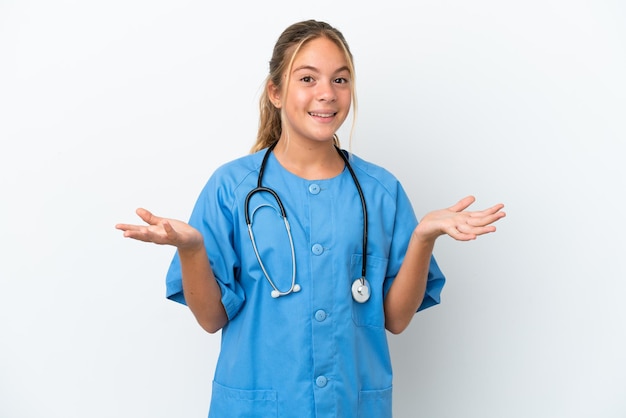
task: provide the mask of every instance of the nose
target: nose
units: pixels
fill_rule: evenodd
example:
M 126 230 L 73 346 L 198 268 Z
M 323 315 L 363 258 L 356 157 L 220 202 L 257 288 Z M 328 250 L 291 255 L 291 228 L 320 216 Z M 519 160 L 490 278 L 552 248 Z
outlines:
M 337 99 L 337 97 L 334 86 L 332 80 L 327 82 L 321 83 L 318 84 L 319 88 L 317 97 L 319 101 L 333 102 Z

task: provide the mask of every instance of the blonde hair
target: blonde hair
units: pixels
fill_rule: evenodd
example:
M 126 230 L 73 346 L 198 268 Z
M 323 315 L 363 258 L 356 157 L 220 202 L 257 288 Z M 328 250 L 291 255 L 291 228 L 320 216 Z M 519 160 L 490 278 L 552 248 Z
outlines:
M 327 23 L 314 20 L 306 20 L 292 25 L 285 29 L 276 42 L 269 65 L 269 73 L 265 81 L 259 104 L 260 111 L 258 132 L 256 141 L 250 152 L 253 153 L 270 146 L 280 139 L 282 131 L 281 109 L 274 106 L 269 97 L 268 88 L 270 82 L 279 89 L 283 89 L 282 74 L 291 72 L 292 65 L 297 54 L 304 44 L 317 38 L 324 37 L 334 42 L 344 52 L 347 62 L 352 81 L 350 84 L 353 116 L 352 121 L 351 136 L 355 126 L 357 105 L 354 79 L 355 73 L 352 54 L 346 41 L 341 32 Z M 340 146 L 338 137 L 335 133 L 334 138 L 335 145 Z M 287 77 L 284 88 L 285 93 L 289 83 L 289 77 Z

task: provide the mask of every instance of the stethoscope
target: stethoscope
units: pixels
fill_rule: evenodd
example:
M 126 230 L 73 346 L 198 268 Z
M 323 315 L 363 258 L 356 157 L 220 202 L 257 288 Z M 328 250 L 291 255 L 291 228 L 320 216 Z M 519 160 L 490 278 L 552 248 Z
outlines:
M 283 204 L 277 193 L 273 189 L 262 186 L 262 180 L 267 161 L 271 152 L 277 144 L 277 142 L 269 147 L 266 152 L 262 161 L 259 171 L 257 186 L 248 193 L 245 200 L 245 218 L 249 234 L 255 255 L 263 273 L 268 282 L 272 286 L 271 297 L 276 298 L 301 291 L 301 286 L 296 283 L 296 270 L 295 251 L 290 227 Z M 280 211 L 280 215 L 283 219 L 290 244 L 292 263 L 292 271 L 291 284 L 290 288 L 284 291 L 279 290 L 275 283 L 270 277 L 262 261 L 258 251 L 254 234 L 252 228 L 252 220 L 256 211 L 261 207 L 267 206 L 272 207 L 268 204 L 257 207 L 250 217 L 249 208 L 249 203 L 252 196 L 257 193 L 266 192 L 272 195 L 278 205 Z M 370 298 L 370 288 L 369 283 L 366 279 L 367 235 L 368 235 L 367 218 L 367 210 L 364 196 L 359 182 L 344 152 L 335 145 L 335 148 L 343 160 L 350 173 L 358 192 L 362 204 L 363 218 L 362 259 L 362 268 L 361 277 L 354 280 L 351 289 L 353 299 L 359 303 L 364 303 Z

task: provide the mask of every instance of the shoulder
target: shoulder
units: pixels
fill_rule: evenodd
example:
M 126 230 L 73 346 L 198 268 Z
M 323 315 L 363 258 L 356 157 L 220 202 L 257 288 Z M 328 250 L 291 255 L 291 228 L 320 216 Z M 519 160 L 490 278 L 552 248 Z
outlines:
M 216 188 L 235 190 L 243 184 L 247 184 L 253 177 L 255 182 L 263 156 L 263 150 L 259 152 L 243 156 L 223 164 L 216 169 L 210 177 L 207 185 Z
M 263 152 L 256 153 L 243 156 L 225 163 L 215 169 L 202 189 L 198 200 L 198 204 L 212 205 L 217 204 L 223 207 L 232 207 L 237 204 L 237 201 L 247 194 L 249 190 L 255 187 L 258 176 L 258 172 L 263 156 Z
M 349 153 L 349 161 L 360 182 L 365 183 L 371 183 L 386 190 L 388 194 L 396 195 L 401 188 L 401 184 L 394 174 L 385 168 L 381 166 L 363 159 L 355 154 Z
M 368 208 L 374 209 L 369 213 L 375 213 L 384 218 L 395 222 L 398 218 L 403 220 L 397 225 L 403 225 L 406 231 L 413 231 L 417 222 L 412 204 L 407 193 L 398 178 L 388 170 L 381 166 L 365 160 L 351 153 L 349 160 L 363 191 L 365 198 L 368 202 Z

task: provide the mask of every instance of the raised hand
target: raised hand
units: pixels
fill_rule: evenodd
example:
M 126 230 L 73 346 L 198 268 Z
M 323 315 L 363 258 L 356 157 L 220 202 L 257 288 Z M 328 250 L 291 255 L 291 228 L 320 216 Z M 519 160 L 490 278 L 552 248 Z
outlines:
M 424 238 L 435 240 L 438 236 L 446 234 L 459 241 L 466 241 L 476 239 L 478 236 L 496 231 L 496 227 L 492 224 L 507 215 L 502 211 L 504 204 L 498 204 L 486 209 L 478 211 L 465 211 L 476 199 L 472 196 L 467 196 L 448 208 L 433 211 L 425 215 L 414 232 Z
M 160 217 L 143 208 L 138 208 L 135 213 L 148 225 L 116 224 L 115 228 L 124 231 L 124 237 L 157 244 L 174 246 L 180 249 L 192 249 L 201 247 L 203 244 L 203 238 L 199 231 L 182 221 Z

